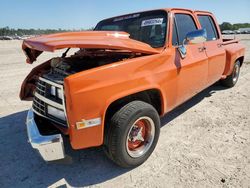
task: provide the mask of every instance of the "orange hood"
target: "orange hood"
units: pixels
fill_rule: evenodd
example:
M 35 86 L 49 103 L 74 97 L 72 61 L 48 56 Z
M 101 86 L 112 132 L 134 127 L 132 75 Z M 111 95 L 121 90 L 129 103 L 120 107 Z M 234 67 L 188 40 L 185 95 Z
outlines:
M 129 34 L 125 32 L 107 31 L 87 31 L 85 32 L 71 32 L 45 35 L 24 40 L 22 47 L 27 57 L 26 63 L 33 63 L 40 54 L 44 51 L 48 51 L 52 52 L 58 49 L 69 48 L 76 48 L 97 49 L 105 49 L 124 50 L 138 53 L 151 54 L 156 54 L 161 52 L 153 48 L 149 45 L 145 43 L 131 39 L 129 38 Z

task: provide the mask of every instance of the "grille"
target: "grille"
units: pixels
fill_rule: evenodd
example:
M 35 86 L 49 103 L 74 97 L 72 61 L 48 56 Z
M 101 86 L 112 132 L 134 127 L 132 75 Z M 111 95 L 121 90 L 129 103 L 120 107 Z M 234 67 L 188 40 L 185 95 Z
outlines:
M 37 83 L 36 90 L 37 93 L 43 96 L 46 96 L 46 83 L 43 81 L 39 79 Z
M 47 106 L 50 105 L 50 106 L 58 108 L 64 111 L 64 101 L 55 97 L 51 96 L 50 92 L 51 88 L 52 85 L 57 88 L 63 89 L 62 86 L 59 85 L 47 80 L 43 78 L 39 78 L 36 85 L 35 94 L 33 98 L 33 102 L 32 106 L 36 114 L 42 116 L 55 122 L 61 125 L 66 126 L 67 126 L 67 122 L 63 120 L 57 118 L 47 113 Z
M 33 109 L 42 115 L 44 115 L 45 117 L 46 113 L 46 109 L 45 102 L 36 97 L 34 97 L 33 100 Z

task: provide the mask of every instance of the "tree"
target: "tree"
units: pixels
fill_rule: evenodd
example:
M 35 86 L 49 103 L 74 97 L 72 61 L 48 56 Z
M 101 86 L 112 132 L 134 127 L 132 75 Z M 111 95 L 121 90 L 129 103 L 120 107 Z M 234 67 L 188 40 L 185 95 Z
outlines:
M 220 27 L 222 31 L 225 30 L 232 30 L 233 29 L 233 25 L 231 23 L 227 22 L 223 22 L 220 26 Z
M 228 22 L 224 22 L 220 25 L 221 31 L 228 30 L 238 30 L 240 28 L 250 28 L 250 23 L 242 23 L 232 24 Z

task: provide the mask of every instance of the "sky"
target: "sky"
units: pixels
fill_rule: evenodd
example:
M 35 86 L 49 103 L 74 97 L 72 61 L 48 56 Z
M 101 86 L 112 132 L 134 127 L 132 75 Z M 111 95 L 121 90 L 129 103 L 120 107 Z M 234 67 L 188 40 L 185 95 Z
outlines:
M 0 0 L 0 27 L 21 28 L 60 29 L 87 29 L 95 26 L 102 19 L 133 12 L 161 8 L 173 7 L 184 8 L 189 8 L 199 10 L 205 10 L 213 12 L 216 16 L 219 23 L 225 22 L 238 23 L 243 23 L 247 22 L 250 23 L 250 0 L 171 0 L 126 0 L 59 0 Z

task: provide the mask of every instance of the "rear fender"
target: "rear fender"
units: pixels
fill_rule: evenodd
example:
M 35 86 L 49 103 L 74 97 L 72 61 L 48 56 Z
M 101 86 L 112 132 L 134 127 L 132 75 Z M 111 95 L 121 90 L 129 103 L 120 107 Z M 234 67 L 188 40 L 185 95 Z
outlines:
M 239 44 L 234 44 L 226 46 L 225 45 L 226 55 L 226 62 L 225 69 L 223 75 L 227 76 L 231 74 L 233 70 L 234 65 L 236 61 L 237 60 L 244 57 L 245 51 L 245 47 L 241 44 L 237 43 Z

